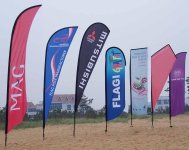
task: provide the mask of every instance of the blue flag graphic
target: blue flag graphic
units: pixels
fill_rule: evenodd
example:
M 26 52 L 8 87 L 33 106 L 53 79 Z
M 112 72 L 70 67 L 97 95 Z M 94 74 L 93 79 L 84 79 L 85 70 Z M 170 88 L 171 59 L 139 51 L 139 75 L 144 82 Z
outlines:
M 48 42 L 46 50 L 45 66 L 44 83 L 44 100 L 43 119 L 43 128 L 45 128 L 45 124 L 47 120 L 50 107 L 51 103 L 58 80 L 61 70 L 63 64 L 67 53 L 73 38 L 76 32 L 78 27 L 67 27 L 69 28 L 64 28 L 59 30 L 52 35 Z
M 106 93 L 106 120 L 108 121 L 113 119 L 119 116 L 123 111 L 125 107 L 125 69 L 126 63 L 124 54 L 119 48 L 113 47 L 111 48 L 109 48 L 106 53 L 106 60 L 105 75 L 105 79 L 106 85 L 105 83 Z

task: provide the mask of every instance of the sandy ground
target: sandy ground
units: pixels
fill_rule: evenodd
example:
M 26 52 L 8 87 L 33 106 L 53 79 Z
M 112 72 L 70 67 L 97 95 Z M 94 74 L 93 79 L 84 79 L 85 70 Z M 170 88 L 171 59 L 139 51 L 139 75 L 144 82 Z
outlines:
M 133 120 L 134 127 L 130 127 L 130 123 L 108 123 L 108 133 L 105 134 L 105 123 L 93 124 L 77 124 L 76 129 L 76 137 L 72 137 L 73 126 L 71 125 L 47 126 L 46 131 L 46 138 L 44 142 L 42 139 L 42 129 L 40 128 L 26 129 L 12 130 L 8 136 L 8 145 L 5 149 L 4 144 L 4 132 L 0 130 L 0 150 L 189 150 L 189 116 L 178 116 L 172 119 L 172 123 L 174 127 L 170 129 L 168 118 L 155 120 L 154 124 L 154 128 L 151 128 L 151 123 L 149 119 Z

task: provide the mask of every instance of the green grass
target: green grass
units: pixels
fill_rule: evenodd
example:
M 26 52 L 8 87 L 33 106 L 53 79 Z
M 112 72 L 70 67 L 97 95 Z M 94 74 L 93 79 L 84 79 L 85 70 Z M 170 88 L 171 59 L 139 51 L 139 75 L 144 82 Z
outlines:
M 17 129 L 34 128 L 38 127 L 42 127 L 42 120 L 38 121 L 34 121 L 32 120 L 30 121 L 24 121 L 19 125 L 15 128 Z M 66 125 L 73 124 L 73 118 L 64 118 L 62 119 L 58 118 L 56 119 L 48 119 L 46 125 L 61 125 L 68 124 Z M 100 123 L 105 122 L 105 118 L 103 117 L 99 117 L 97 118 L 76 118 L 76 122 L 77 124 L 92 123 Z M 130 121 L 130 116 L 126 118 L 124 117 L 119 117 L 109 122 L 123 122 L 128 123 L 129 119 Z M 169 114 L 154 114 L 154 119 L 159 119 L 168 118 L 169 116 Z M 151 119 L 151 115 L 147 115 L 145 116 L 133 116 L 133 119 Z M 0 130 L 4 130 L 4 124 L 2 121 L 0 124 Z M 188 114 L 187 112 L 186 114 Z
M 32 121 L 24 121 L 14 129 L 18 129 L 33 128 L 39 127 L 42 127 L 42 120 L 38 121 L 34 121 L 30 120 Z M 73 118 L 66 118 L 64 119 L 48 119 L 46 125 L 61 125 L 68 124 L 66 125 L 73 124 Z M 102 117 L 98 117 L 100 118 L 76 118 L 76 122 L 77 124 L 92 123 L 100 123 L 105 122 L 105 119 Z M 129 119 L 123 118 L 117 118 L 112 121 L 113 122 L 127 122 L 128 120 Z M 0 126 L 0 130 L 4 130 L 4 123 L 1 123 Z
M 18 129 L 33 128 L 39 127 L 42 127 L 42 120 L 38 121 L 34 121 L 30 120 L 32 121 L 24 121 L 14 129 Z M 59 119 L 48 119 L 46 125 L 54 125 L 73 124 L 73 118 L 67 118 L 63 119 L 57 118 Z M 80 124 L 87 123 L 97 123 L 104 122 L 104 118 L 93 118 L 95 119 L 91 118 L 89 119 L 87 118 L 77 118 L 76 121 L 76 123 Z M 4 123 L 1 123 L 0 126 L 0 130 L 4 130 Z

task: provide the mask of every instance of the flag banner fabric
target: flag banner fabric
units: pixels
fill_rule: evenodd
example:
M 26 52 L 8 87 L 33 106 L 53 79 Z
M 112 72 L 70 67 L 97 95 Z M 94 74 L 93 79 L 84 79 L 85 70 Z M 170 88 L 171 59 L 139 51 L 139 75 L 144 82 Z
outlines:
M 13 28 L 10 47 L 9 62 L 8 76 L 7 97 L 7 104 L 6 125 L 5 134 L 6 134 L 12 129 L 16 126 L 21 123 L 25 115 L 27 108 L 26 84 L 25 79 L 25 67 L 26 51 L 27 41 L 30 29 L 34 18 L 37 12 L 40 7 L 40 5 L 36 6 L 34 6 L 29 8 L 25 10 L 18 16 L 16 20 Z
M 130 80 L 131 86 L 131 91 L 132 109 L 132 113 L 135 115 L 147 115 L 148 99 L 148 53 L 147 48 L 140 48 L 138 49 L 131 49 L 130 54 L 130 76 L 131 82 Z
M 176 57 L 170 45 L 167 45 L 164 47 L 153 55 L 152 54 L 151 61 L 151 77 L 152 99 L 152 108 L 154 109 L 159 97 L 169 75 L 173 67 L 176 60 Z
M 47 122 L 48 115 L 50 108 L 53 96 L 55 91 L 59 76 L 60 75 L 63 64 L 69 48 L 76 32 L 78 27 L 66 27 L 68 28 L 64 28 L 57 31 L 51 36 L 47 44 L 46 50 L 45 63 L 44 83 L 44 101 L 43 106 L 44 104 L 43 115 L 43 128 L 45 125 L 46 120 Z
M 125 69 L 126 63 L 124 54 L 119 48 L 113 47 L 111 48 L 109 48 L 106 53 L 105 70 L 105 77 L 106 105 L 106 120 L 108 121 L 113 119 L 119 116 L 123 111 L 125 107 Z
M 171 112 L 171 116 L 175 116 L 179 114 L 183 114 L 185 111 L 185 68 L 186 52 L 183 52 L 176 55 L 176 61 L 172 70 L 169 77 L 170 91 L 170 96 Z
M 80 49 L 78 61 L 77 72 L 76 80 L 75 103 L 75 112 L 76 112 L 82 96 L 93 70 L 103 47 L 108 36 L 110 31 L 107 26 L 101 23 L 94 23 L 87 29 L 83 37 Z

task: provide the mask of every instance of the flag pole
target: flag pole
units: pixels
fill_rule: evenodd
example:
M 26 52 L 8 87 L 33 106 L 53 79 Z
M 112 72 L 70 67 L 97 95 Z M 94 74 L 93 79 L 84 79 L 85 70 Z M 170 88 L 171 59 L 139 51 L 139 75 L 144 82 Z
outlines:
M 7 137 L 8 131 L 8 120 L 9 122 L 8 118 L 9 112 L 8 114 L 9 110 L 9 86 L 10 74 L 9 76 L 10 72 L 10 68 L 11 56 L 11 52 L 13 37 L 14 32 L 16 27 L 16 23 L 19 17 L 22 13 L 17 17 L 17 18 L 14 24 L 11 35 L 10 47 L 9 54 L 8 67 L 7 82 L 7 93 L 6 97 L 7 95 L 6 100 L 7 100 L 6 103 L 6 114 L 5 129 L 5 147 L 7 146 L 7 142 L 8 136 Z
M 107 61 L 106 63 L 107 59 L 106 61 L 107 54 L 107 50 L 106 52 L 105 59 L 105 114 L 106 124 L 105 133 L 107 133 L 108 123 L 107 119 L 108 117 L 108 111 L 107 108 L 108 110 L 107 101 L 107 70 L 106 72 L 107 68 Z
M 7 137 L 8 131 L 8 110 L 9 112 L 8 103 L 9 89 L 9 74 L 10 70 L 9 68 L 8 70 L 8 74 L 7 81 L 7 98 L 6 111 L 6 115 L 5 128 L 5 148 L 7 146 L 7 142 L 8 136 Z M 10 62 L 10 54 L 9 53 L 9 63 Z M 9 67 L 7 67 L 10 68 L 10 63 L 9 64 Z
M 106 126 L 105 133 L 107 133 L 107 119 L 106 122 Z
M 42 134 L 43 138 L 43 142 L 45 139 L 45 99 L 43 102 L 43 136 Z M 44 83 L 45 85 L 45 81 L 44 79 Z M 43 94 L 45 95 L 45 91 Z M 44 71 L 44 73 L 45 73 L 45 72 Z M 44 85 L 44 87 L 45 87 L 45 86 Z M 44 90 L 45 90 L 45 89 L 44 88 Z
M 7 145 L 7 134 L 5 134 L 5 148 Z
M 107 97 L 106 95 L 106 99 L 105 110 L 105 114 L 106 124 L 105 133 L 107 133 L 108 129 L 108 123 L 107 116 L 108 118 L 107 113 Z M 107 91 L 106 94 L 107 96 Z
M 8 69 L 8 79 L 7 79 L 7 104 L 6 104 L 6 121 L 5 121 L 5 148 L 7 146 L 7 138 L 8 138 L 7 135 L 8 134 L 8 111 L 10 110 L 8 109 L 8 95 L 9 95 L 9 72 L 10 72 L 9 70 L 11 69 Z M 9 63 L 9 67 L 8 68 L 10 68 L 10 63 Z M 10 60 L 10 55 L 9 55 L 9 60 Z M 10 62 L 10 61 L 9 62 Z
M 74 124 L 73 135 L 75 138 L 75 134 L 76 122 L 76 109 L 74 109 Z
M 79 54 L 77 66 L 76 78 L 75 89 L 75 98 L 74 113 L 74 121 L 73 136 L 75 137 L 76 123 L 76 119 L 77 109 L 79 104 L 77 100 L 78 100 L 77 96 L 78 92 L 77 89 L 78 79 L 79 67 L 79 63 L 81 58 L 81 54 L 79 51 Z M 81 50 L 81 47 L 80 48 Z
M 43 91 L 43 140 L 45 140 L 45 126 L 46 122 L 45 117 L 45 113 L 46 109 L 44 108 L 46 108 L 45 95 L 46 80 L 46 70 L 47 56 L 48 44 L 47 44 L 45 53 L 45 57 L 44 72 L 44 76 Z
M 43 141 L 45 140 L 45 99 L 43 103 L 43 135 L 42 135 L 43 136 Z M 43 94 L 45 95 L 45 88 L 44 88 L 44 93 Z M 45 80 L 44 80 L 44 84 L 45 84 Z M 44 86 L 44 87 L 46 87 Z M 44 72 L 45 73 L 45 72 Z
M 174 127 L 172 125 L 172 120 L 171 107 L 171 87 L 170 89 L 171 85 L 171 81 L 170 80 L 171 78 L 169 74 L 169 118 L 170 128 Z
M 153 98 L 152 85 L 152 72 L 151 74 L 151 111 L 152 119 L 151 117 L 152 124 L 152 128 L 154 128 L 154 113 L 153 102 Z M 152 70 L 152 69 L 151 68 L 151 70 Z
M 45 75 L 46 69 L 46 65 L 45 67 L 44 71 L 45 69 L 44 74 L 44 82 L 43 95 L 43 136 L 42 134 L 43 138 L 43 142 L 45 139 L 45 77 L 46 79 Z M 46 58 L 45 57 L 45 59 L 46 59 Z M 46 63 L 46 60 L 45 61 Z
M 45 139 L 45 128 L 43 126 L 43 142 Z
M 153 101 L 151 99 L 151 109 L 152 121 L 152 128 L 154 128 L 154 114 L 153 105 Z
M 106 126 L 105 133 L 107 133 L 108 129 L 107 131 L 108 126 L 107 117 L 106 118 Z M 107 112 L 106 111 L 106 113 L 107 113 Z
M 75 137 L 76 123 L 76 118 L 77 110 L 77 106 L 76 102 L 78 101 L 76 101 L 77 95 L 77 88 L 75 88 L 76 90 L 75 95 L 75 99 L 74 112 L 74 122 L 73 135 Z M 77 78 L 76 80 L 76 86 L 77 84 Z M 78 70 L 78 69 L 77 68 L 77 70 Z
M 43 140 L 45 140 L 45 98 L 44 100 L 45 96 L 45 77 L 46 79 L 45 75 L 45 71 L 44 74 L 44 83 L 43 96 L 43 100 L 44 98 L 43 103 Z M 45 70 L 46 72 L 46 68 L 45 66 Z M 46 58 L 45 57 L 45 59 L 46 59 Z M 46 60 L 45 61 L 46 63 Z
M 130 127 L 133 127 L 133 123 L 132 125 L 133 119 L 133 115 L 132 108 L 133 110 L 132 105 L 132 90 L 131 86 L 132 88 L 131 74 L 131 49 L 130 52 L 130 68 L 129 66 L 130 72 L 130 108 L 131 118 L 131 122 Z
M 132 108 L 132 104 L 130 106 L 131 112 L 131 122 L 130 127 L 133 127 L 132 121 L 133 123 L 132 119 L 133 120 Z M 132 102 L 132 101 L 131 99 L 131 104 Z

